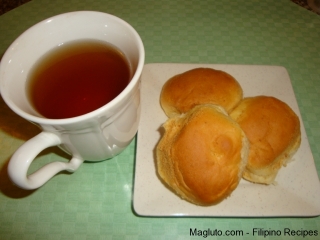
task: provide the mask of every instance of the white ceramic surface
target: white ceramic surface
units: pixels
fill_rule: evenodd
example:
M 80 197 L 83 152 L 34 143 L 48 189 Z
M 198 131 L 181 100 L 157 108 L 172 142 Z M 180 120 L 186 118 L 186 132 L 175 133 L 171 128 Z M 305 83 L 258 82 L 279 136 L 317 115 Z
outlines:
M 10 178 L 19 186 L 26 189 L 38 188 L 58 172 L 64 170 L 75 171 L 84 160 L 91 161 L 101 161 L 115 156 L 127 147 L 137 132 L 140 114 L 140 78 L 144 63 L 145 56 L 143 44 L 139 35 L 129 24 L 114 16 L 105 13 L 88 11 L 81 11 L 62 14 L 45 20 L 37 24 L 26 31 L 15 40 L 8 49 L 2 59 L 0 69 L 0 80 L 1 94 L 4 100 L 13 111 L 24 118 L 40 126 L 44 131 L 27 142 L 14 154 L 9 163 L 8 170 Z M 132 79 L 126 88 L 112 101 L 100 108 L 84 115 L 67 119 L 47 119 L 42 117 L 31 107 L 26 95 L 25 84 L 28 75 L 31 68 L 40 57 L 47 52 L 62 45 L 67 42 L 81 39 L 94 39 L 108 42 L 118 47 L 127 56 L 132 72 Z M 58 145 L 64 150 L 72 155 L 72 159 L 69 163 L 53 162 L 28 177 L 27 170 L 36 155 L 46 148 L 53 145 Z
M 315 216 L 320 215 L 320 185 L 313 158 L 299 110 L 288 73 L 284 67 L 276 66 L 232 65 L 200 64 L 171 64 L 147 64 L 144 68 L 142 75 L 142 86 L 141 91 L 142 97 L 141 104 L 142 108 L 140 125 L 138 132 L 133 205 L 135 211 L 138 215 L 151 216 L 230 216 L 239 217 L 284 216 Z M 167 119 L 159 103 L 160 91 L 165 81 L 174 75 L 198 67 L 209 67 L 226 71 L 237 79 L 243 88 L 244 97 L 260 95 L 274 96 L 287 103 L 299 116 L 301 123 L 302 142 L 300 148 L 294 156 L 293 161 L 281 169 L 276 179 L 277 184 L 268 186 L 252 183 L 242 180 L 231 196 L 216 205 L 208 207 L 197 206 L 183 200 L 164 186 L 157 176 L 155 166 L 155 148 L 163 132 L 162 125 Z

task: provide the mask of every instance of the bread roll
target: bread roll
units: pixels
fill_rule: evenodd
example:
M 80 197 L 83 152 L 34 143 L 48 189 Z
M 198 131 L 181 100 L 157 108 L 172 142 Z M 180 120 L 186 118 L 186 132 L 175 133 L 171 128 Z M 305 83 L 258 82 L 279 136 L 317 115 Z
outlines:
M 173 118 L 169 118 L 164 124 L 165 132 L 157 146 L 156 153 L 157 170 L 160 178 L 165 182 L 170 189 L 184 199 L 192 203 L 199 205 L 210 205 L 215 204 L 226 198 L 237 186 L 240 180 L 247 161 L 249 147 L 247 138 L 242 130 L 237 123 L 230 118 L 222 107 L 215 105 L 206 104 L 197 106 L 185 114 Z
M 273 97 L 263 96 L 258 96 L 256 97 L 246 98 L 231 112 L 230 116 L 237 121 L 249 139 L 250 144 L 249 159 L 243 177 L 252 182 L 266 184 L 273 183 L 279 170 L 283 166 L 285 166 L 299 147 L 301 142 L 300 123 L 299 118 L 287 104 Z
M 160 99 L 161 106 L 168 117 L 176 116 L 182 113 L 185 113 L 197 105 L 202 104 L 215 104 L 224 107 L 227 112 L 229 112 L 242 100 L 243 92 L 241 87 L 237 81 L 230 75 L 225 72 L 208 68 L 196 68 L 175 76 L 174 76 L 165 83 L 162 89 Z

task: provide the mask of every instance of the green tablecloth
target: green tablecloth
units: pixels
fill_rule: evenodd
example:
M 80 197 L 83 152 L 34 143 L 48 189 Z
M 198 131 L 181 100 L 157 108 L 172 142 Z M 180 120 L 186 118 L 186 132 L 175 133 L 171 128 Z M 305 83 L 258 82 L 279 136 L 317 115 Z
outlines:
M 100 0 L 90 1 L 34 0 L 18 8 L 0 16 L 0 55 L 2 55 L 12 41 L 26 29 L 41 20 L 60 13 L 78 10 L 95 10 L 113 14 L 127 21 L 139 32 L 145 45 L 146 55 L 146 63 L 202 63 L 283 65 L 290 75 L 319 175 L 320 169 L 320 16 L 296 5 L 288 0 L 257 0 L 221 1 L 171 0 L 152 1 L 130 0 L 107 1 Z M 221 230 L 225 236 L 226 230 L 241 230 L 245 234 L 231 237 L 219 236 L 216 239 L 296 239 L 301 237 L 284 235 L 283 229 L 318 231 L 318 236 L 308 236 L 303 239 L 318 239 L 320 235 L 320 218 L 210 218 L 174 217 L 162 218 L 137 216 L 132 208 L 133 185 L 136 141 L 120 155 L 111 160 L 93 164 L 85 163 L 73 174 L 61 173 L 37 191 L 24 191 L 14 186 L 10 181 L 7 174 L 7 167 L 10 157 L 19 146 L 40 131 L 34 126 L 13 113 L 0 98 L 0 239 L 159 239 L 200 239 L 204 236 L 190 236 L 190 229 L 213 230 Z M 50 161 L 57 160 L 66 161 L 69 157 L 57 148 L 52 148 L 41 153 L 32 165 L 35 169 Z M 265 237 L 253 232 L 254 227 L 266 230 L 281 230 L 281 237 Z

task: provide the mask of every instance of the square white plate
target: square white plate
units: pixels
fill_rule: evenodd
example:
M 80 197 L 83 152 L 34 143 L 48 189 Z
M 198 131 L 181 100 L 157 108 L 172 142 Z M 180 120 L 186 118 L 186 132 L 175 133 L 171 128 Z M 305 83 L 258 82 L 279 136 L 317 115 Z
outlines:
M 171 64 L 146 64 L 142 73 L 141 94 L 141 119 L 137 142 L 133 206 L 136 213 L 143 216 L 225 216 L 232 217 L 287 216 L 315 216 L 320 215 L 320 185 L 313 158 L 289 76 L 285 68 L 278 66 L 234 65 L 200 64 Z M 262 95 L 274 96 L 287 103 L 296 113 L 300 117 L 302 138 L 301 146 L 293 158 L 294 160 L 280 170 L 276 179 L 277 184 L 268 186 L 252 183 L 242 180 L 231 196 L 216 205 L 205 207 L 198 206 L 183 200 L 163 185 L 156 174 L 155 161 L 155 148 L 163 132 L 162 125 L 167 119 L 159 103 L 160 93 L 163 85 L 170 77 L 197 67 L 208 67 L 225 71 L 237 79 L 243 89 L 244 97 Z

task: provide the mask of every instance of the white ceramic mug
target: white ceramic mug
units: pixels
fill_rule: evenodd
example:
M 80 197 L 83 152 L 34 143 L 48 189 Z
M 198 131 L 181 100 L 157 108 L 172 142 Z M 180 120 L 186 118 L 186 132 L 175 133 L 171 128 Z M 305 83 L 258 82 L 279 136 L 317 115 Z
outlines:
M 78 168 L 83 161 L 101 161 L 115 156 L 127 147 L 137 132 L 140 114 L 140 78 L 144 63 L 145 56 L 143 44 L 139 35 L 128 23 L 114 16 L 105 13 L 88 11 L 81 11 L 62 14 L 45 20 L 28 29 L 14 41 L 3 56 L 0 67 L 0 81 L 1 95 L 8 106 L 16 113 L 22 117 L 39 126 L 43 131 L 25 143 L 13 154 L 8 166 L 8 173 L 13 182 L 24 189 L 34 189 L 40 187 L 57 173 L 64 170 L 72 172 Z M 29 71 L 38 59 L 46 53 L 64 43 L 81 39 L 92 39 L 105 41 L 116 46 L 126 55 L 133 73 L 130 83 L 117 97 L 107 104 L 96 110 L 81 116 L 64 119 L 48 119 L 40 116 L 32 107 L 26 95 L 26 81 Z M 36 156 L 44 149 L 56 145 L 71 155 L 72 159 L 68 162 L 51 162 L 27 177 L 28 168 Z

